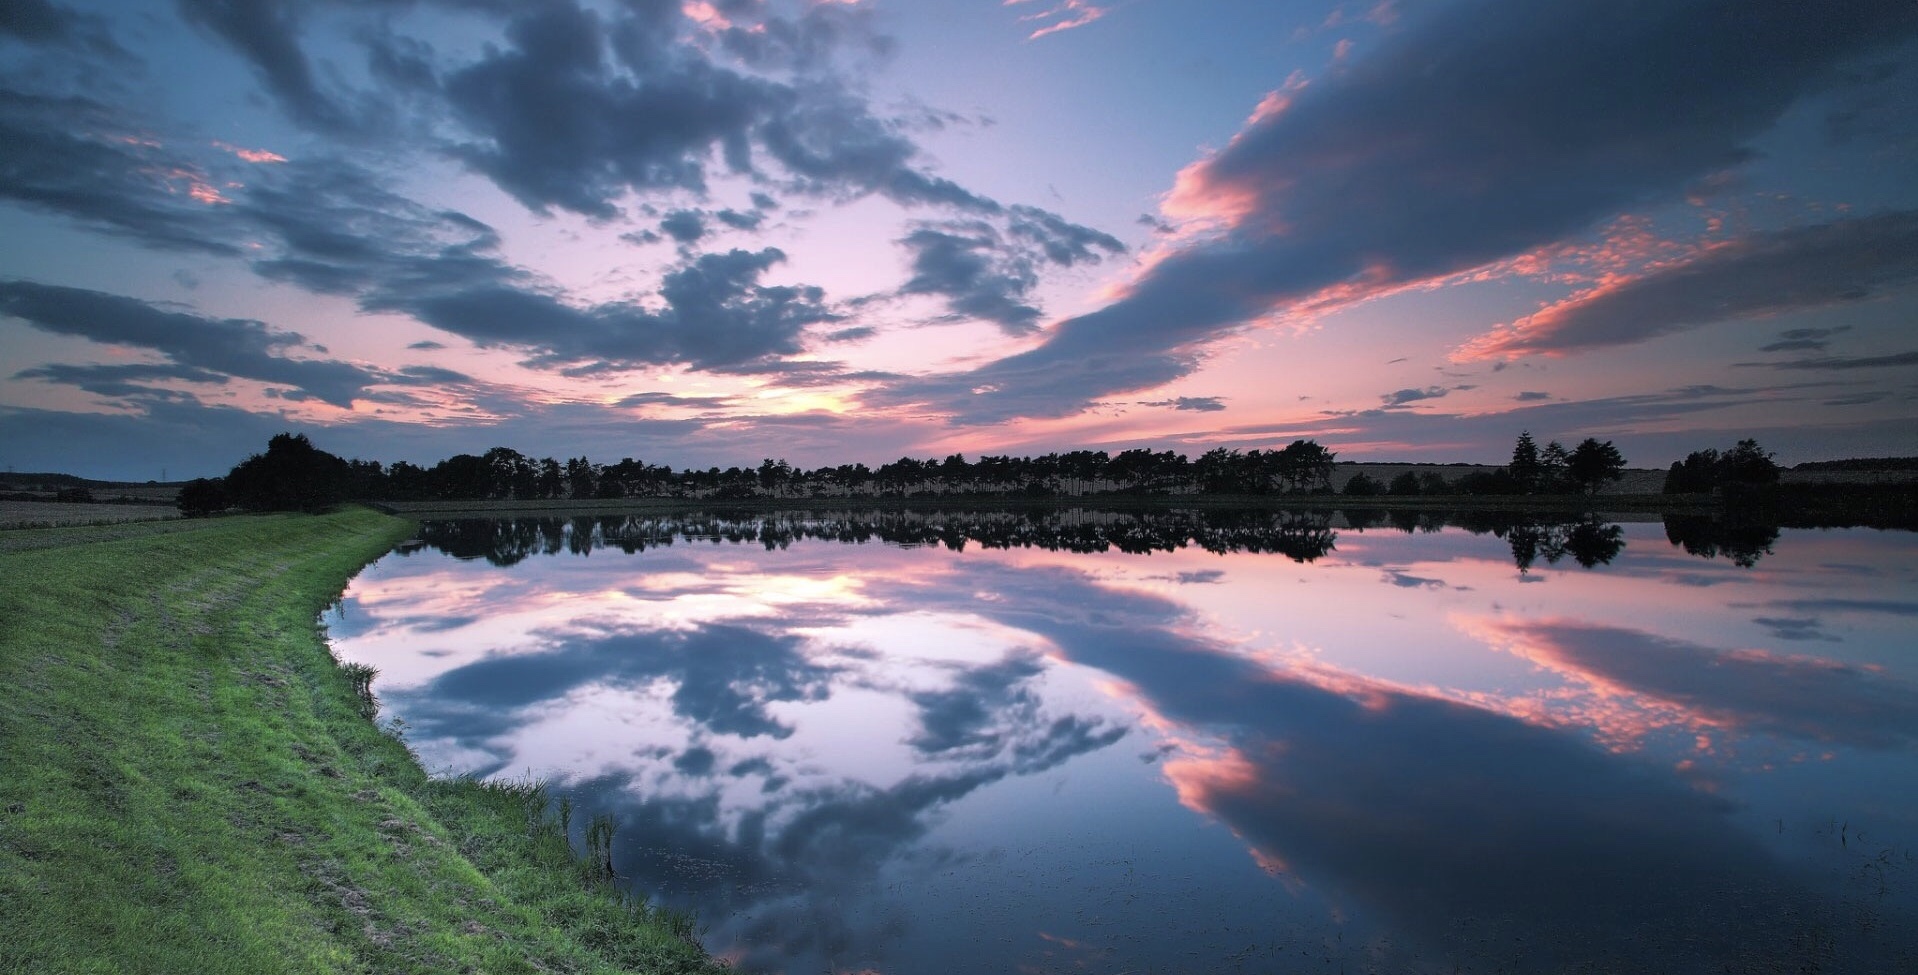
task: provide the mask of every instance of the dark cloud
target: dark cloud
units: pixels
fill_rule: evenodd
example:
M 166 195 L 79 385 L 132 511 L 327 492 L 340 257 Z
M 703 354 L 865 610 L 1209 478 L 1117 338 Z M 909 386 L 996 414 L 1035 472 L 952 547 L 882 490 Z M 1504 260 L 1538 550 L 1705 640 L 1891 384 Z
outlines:
M 1178 397 L 1167 400 L 1141 402 L 1142 406 L 1168 408 L 1181 411 L 1206 412 L 1218 412 L 1226 409 L 1222 397 Z
M 1897 44 L 1918 27 L 1918 9 L 1900 0 L 1871 0 L 1834 10 L 1779 0 L 1709 0 L 1639 9 L 1600 0 L 1539 4 L 1515 0 L 1482 0 L 1427 8 L 1360 60 L 1275 99 L 1222 150 L 1183 173 L 1167 212 L 1214 217 L 1222 226 L 1153 263 L 1117 303 L 1059 323 L 1042 346 L 957 376 L 937 377 L 901 389 L 895 399 L 949 412 L 962 422 L 1068 415 L 1102 397 L 1159 384 L 1192 371 L 1209 343 L 1267 314 L 1333 286 L 1357 282 L 1375 290 L 1445 276 L 1566 239 L 1628 208 L 1680 196 L 1689 182 L 1751 158 L 1750 143 L 1843 61 Z
M 1079 264 L 1096 264 L 1109 255 L 1123 253 L 1125 245 L 1109 235 L 1071 223 L 1054 214 L 1032 207 L 1016 206 L 1001 214 L 971 219 L 923 223 L 898 242 L 912 254 L 912 276 L 900 290 L 901 295 L 941 295 L 955 318 L 989 321 L 1013 336 L 1035 332 L 1042 311 L 1027 298 L 1039 281 L 1039 269 L 1047 264 L 1069 267 Z
M 164 310 L 135 299 L 88 290 L 13 281 L 0 283 L 0 313 L 49 332 L 82 337 L 103 344 L 132 346 L 160 352 L 190 375 L 213 373 L 286 385 L 343 408 L 377 379 L 374 373 L 344 362 L 289 358 L 280 353 L 308 344 L 298 333 L 274 331 L 261 322 L 236 319 L 210 319 L 182 312 Z
M 444 344 L 436 341 L 428 340 L 421 341 L 412 343 L 407 346 L 408 349 L 423 351 L 438 351 L 447 348 Z
M 1918 617 L 1918 602 L 1887 600 L 1865 600 L 1838 598 L 1775 600 L 1765 605 L 1790 611 L 1846 613 L 1881 614 L 1903 617 Z
M 299 43 L 298 8 L 281 0 L 177 0 L 185 20 L 207 30 L 236 49 L 251 63 L 267 90 L 292 118 L 305 125 L 338 134 L 357 127 L 357 121 L 330 97 L 319 90 L 311 65 Z
M 391 695 L 423 734 L 443 737 L 479 748 L 518 712 L 550 702 L 593 682 L 629 686 L 666 678 L 674 683 L 671 703 L 674 713 L 712 734 L 785 738 L 793 732 L 767 709 L 774 702 L 814 700 L 824 696 L 833 669 L 810 662 L 800 650 L 797 637 L 770 635 L 735 625 L 707 624 L 684 631 L 548 634 L 549 648 L 488 658 L 444 672 L 427 685 Z
M 762 16 L 749 25 L 733 24 L 719 33 L 725 51 L 757 70 L 775 70 L 809 74 L 830 73 L 843 55 L 849 52 L 871 59 L 884 58 L 895 52 L 896 42 L 877 31 L 873 22 L 874 11 L 866 5 L 825 3 L 812 5 L 797 17 Z
M 1413 402 L 1441 398 L 1449 394 L 1451 390 L 1445 387 L 1432 386 L 1422 389 L 1406 388 L 1382 395 L 1381 399 L 1388 408 L 1406 405 Z
M 994 664 L 965 670 L 948 689 L 915 693 L 910 697 L 920 710 L 921 731 L 908 741 L 922 754 L 991 756 L 999 752 L 1017 728 L 1029 723 L 1040 702 L 1024 684 L 1044 671 L 1041 662 L 1033 655 L 1014 655 Z
M 731 209 L 723 209 L 712 213 L 713 218 L 728 226 L 738 230 L 755 230 L 760 226 L 765 218 L 765 213 L 757 211 L 739 211 Z
M 8 148 L 0 157 L 0 198 L 67 215 L 95 229 L 160 248 L 234 256 L 242 253 L 226 208 L 195 200 L 194 190 L 212 191 L 215 179 L 197 164 L 138 135 L 143 127 L 105 105 L 79 96 L 53 97 L 0 89 L 0 142 Z
M 72 11 L 43 0 L 5 0 L 0 6 L 0 33 L 35 42 L 48 42 L 64 38 L 74 27 L 77 17 Z
M 617 406 L 626 408 L 652 406 L 662 406 L 701 409 L 710 409 L 726 405 L 732 401 L 730 397 L 720 396 L 684 396 L 660 392 L 642 392 L 629 395 L 618 401 Z
M 1918 350 L 1871 356 L 1842 357 L 1832 356 L 1792 360 L 1770 363 L 1736 363 L 1735 365 L 1747 367 L 1764 366 L 1780 370 L 1800 370 L 1841 371 L 1918 365 Z
M 1829 345 L 1827 341 L 1812 339 L 1787 339 L 1770 343 L 1760 347 L 1758 351 L 1765 352 L 1796 351 L 1821 351 Z
M 707 230 L 701 213 L 693 210 L 676 210 L 668 214 L 659 224 L 660 231 L 680 244 L 690 244 L 695 243 L 707 234 Z
M 1542 391 L 1522 391 L 1511 397 L 1518 402 L 1539 402 L 1551 400 L 1553 397 L 1551 393 Z
M 459 157 L 535 211 L 557 206 L 602 219 L 616 214 L 612 201 L 627 190 L 702 189 L 706 186 L 705 156 L 721 146 L 732 170 L 749 169 L 748 131 L 777 101 L 772 84 L 723 69 L 702 58 L 673 48 L 671 29 L 678 12 L 622 19 L 613 24 L 613 37 L 599 15 L 569 2 L 545 3 L 515 19 L 506 29 L 508 45 L 447 76 L 445 83 L 448 105 L 479 139 L 456 148 Z M 607 50 L 614 43 L 631 74 L 620 72 Z
M 1558 353 L 1628 344 L 1712 323 L 1785 313 L 1868 299 L 1918 279 L 1918 211 L 1896 211 L 1876 216 L 1751 235 L 1704 251 L 1696 257 L 1579 296 L 1469 343 L 1461 353 L 1469 357 L 1514 356 L 1532 353 Z M 1824 348 L 1825 329 L 1807 332 L 1764 347 L 1763 351 Z
M 1058 265 L 1070 267 L 1079 264 L 1099 264 L 1105 257 L 1123 253 L 1127 250 L 1123 243 L 1111 235 L 1067 221 L 1058 215 L 1038 208 L 1024 205 L 1015 205 L 1008 209 L 1007 230 L 1010 237 L 1038 248 L 1045 260 Z
M 780 65 L 799 74 L 789 83 L 732 70 L 677 37 L 684 18 L 672 4 L 633 5 L 605 17 L 566 0 L 554 0 L 518 17 L 507 28 L 508 44 L 445 76 L 446 101 L 475 138 L 455 146 L 453 153 L 534 210 L 559 207 L 602 219 L 613 217 L 622 194 L 667 189 L 704 190 L 713 154 L 733 173 L 755 173 L 759 154 L 777 163 L 793 191 L 846 198 L 877 193 L 902 203 L 944 205 L 985 212 L 1000 212 L 1001 206 L 914 166 L 919 151 L 892 120 L 881 118 L 830 72 L 810 70 L 824 64 L 824 47 L 853 42 L 856 32 L 825 26 L 865 18 L 864 12 L 814 9 L 795 22 L 768 17 L 761 37 L 750 43 L 731 30 L 724 46 L 760 66 Z M 812 53 L 796 53 L 801 38 Z
M 230 380 L 227 375 L 192 366 L 170 363 L 163 364 L 89 365 L 50 364 L 18 371 L 13 377 L 20 379 L 41 379 L 49 382 L 74 386 L 101 396 L 122 397 L 154 393 L 154 389 L 138 384 L 144 381 L 171 380 L 204 384 L 225 384 Z
M 1035 332 L 1041 310 L 1020 300 L 1037 284 L 1037 276 L 1028 262 L 1001 258 L 998 252 L 1001 242 L 993 228 L 982 223 L 967 225 L 948 224 L 944 230 L 919 228 L 899 242 L 912 253 L 912 276 L 901 289 L 903 294 L 943 295 L 955 316 L 992 322 L 1009 334 L 1020 335 Z M 963 226 L 976 231 L 970 234 L 951 232 Z
M 1812 617 L 1755 617 L 1751 622 L 1764 628 L 1776 639 L 1784 641 L 1812 641 L 1837 642 L 1837 638 L 1824 631 L 1822 621 Z

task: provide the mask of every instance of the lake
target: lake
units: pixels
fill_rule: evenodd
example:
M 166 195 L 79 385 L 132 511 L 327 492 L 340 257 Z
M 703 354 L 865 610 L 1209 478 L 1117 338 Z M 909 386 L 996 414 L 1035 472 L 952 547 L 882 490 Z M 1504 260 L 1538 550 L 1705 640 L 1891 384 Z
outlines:
M 437 774 L 547 779 L 588 812 L 616 817 L 615 866 L 636 892 L 696 915 L 708 950 L 754 972 L 1914 971 L 1918 959 L 1918 537 L 1910 533 L 1726 526 L 1706 518 L 1617 522 L 1504 514 L 1048 511 L 751 513 L 423 523 L 418 538 L 364 570 L 325 621 L 340 659 L 377 666 L 381 715 Z

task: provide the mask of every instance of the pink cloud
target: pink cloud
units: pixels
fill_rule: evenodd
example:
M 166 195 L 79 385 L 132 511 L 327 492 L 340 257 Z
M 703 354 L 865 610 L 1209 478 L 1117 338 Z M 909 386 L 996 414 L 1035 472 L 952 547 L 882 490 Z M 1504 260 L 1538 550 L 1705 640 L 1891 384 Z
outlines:
M 284 156 L 268 150 L 244 148 L 227 143 L 217 141 L 212 144 L 218 148 L 228 152 L 244 161 L 252 163 L 284 163 L 288 161 Z
M 1050 20 L 1055 21 L 1033 31 L 1026 39 L 1030 41 L 1052 34 L 1088 25 L 1104 17 L 1110 10 L 1095 5 L 1087 0 L 1063 0 L 1047 10 L 1019 17 L 1021 23 Z M 1031 2 L 1033 0 L 1004 0 L 1003 6 L 1011 6 Z

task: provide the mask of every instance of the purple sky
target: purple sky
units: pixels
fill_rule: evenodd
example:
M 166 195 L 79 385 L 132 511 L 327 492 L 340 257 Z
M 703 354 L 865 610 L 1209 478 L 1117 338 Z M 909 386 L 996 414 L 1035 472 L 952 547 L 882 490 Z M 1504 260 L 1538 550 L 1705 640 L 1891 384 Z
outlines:
M 137 7 L 103 0 L 0 0 L 0 465 L 117 478 L 218 474 L 286 429 L 344 456 L 423 462 L 503 444 L 530 454 L 701 466 L 783 457 L 799 465 L 1068 449 L 1265 447 L 1311 436 L 1348 458 L 1501 461 L 1521 428 L 1542 440 L 1614 439 L 1638 467 L 1753 436 L 1788 462 L 1918 450 L 1918 9 L 1908 2 L 1373 0 L 775 2 L 771 0 L 186 0 Z

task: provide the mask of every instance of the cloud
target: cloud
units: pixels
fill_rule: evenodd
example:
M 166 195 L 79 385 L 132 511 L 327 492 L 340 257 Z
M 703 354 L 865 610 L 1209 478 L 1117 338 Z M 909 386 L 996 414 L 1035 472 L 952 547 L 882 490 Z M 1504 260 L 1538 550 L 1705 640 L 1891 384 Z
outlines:
M 73 27 L 78 17 L 71 11 L 43 0 L 9 0 L 5 7 L 0 9 L 0 33 L 35 42 L 46 42 L 62 39 Z
M 617 215 L 616 201 L 625 193 L 677 189 L 702 191 L 708 186 L 708 158 L 716 155 L 730 173 L 755 174 L 761 154 L 779 165 L 789 191 L 848 198 L 877 193 L 901 203 L 943 205 L 994 213 L 1000 205 L 914 166 L 919 149 L 825 68 L 828 49 L 845 42 L 884 47 L 847 25 L 864 14 L 813 10 L 796 22 L 768 17 L 766 36 L 755 40 L 729 29 L 723 47 L 761 70 L 778 65 L 798 73 L 788 82 L 731 69 L 677 36 L 684 20 L 675 4 L 630 5 L 626 13 L 600 14 L 566 0 L 554 0 L 514 19 L 506 28 L 506 43 L 444 77 L 446 103 L 473 137 L 453 145 L 452 153 L 536 212 L 558 207 L 605 220 Z
M 1564 240 L 1632 207 L 1681 196 L 1688 183 L 1751 158 L 1751 142 L 1849 58 L 1896 44 L 1918 28 L 1918 10 L 1898 0 L 1872 0 L 1835 11 L 1782 1 L 1703 0 L 1643 16 L 1602 0 L 1539 4 L 1515 0 L 1486 0 L 1434 8 L 1328 76 L 1270 97 L 1226 148 L 1182 171 L 1164 206 L 1168 215 L 1191 222 L 1195 233 L 1144 269 L 1117 302 L 1059 323 L 1039 347 L 959 375 L 934 377 L 900 390 L 897 400 L 949 413 L 957 422 L 1070 415 L 1102 397 L 1157 385 L 1196 369 L 1208 344 L 1314 298 L 1349 300 L 1472 269 Z
M 1180 411 L 1209 412 L 1218 412 L 1226 409 L 1222 397 L 1178 397 L 1166 400 L 1142 402 L 1140 405 L 1151 407 L 1167 407 Z
M 1500 624 L 1495 628 L 1514 643 L 1515 652 L 1553 667 L 1578 673 L 1607 686 L 1618 686 L 1686 708 L 1707 722 L 1746 731 L 1875 748 L 1906 748 L 1918 739 L 1918 686 L 1838 661 L 1753 650 L 1722 650 L 1614 626 L 1562 621 Z M 1768 618 L 1759 621 L 1784 639 L 1819 638 L 1816 619 Z
M 994 664 L 963 670 L 951 688 L 914 693 L 909 697 L 919 709 L 920 731 L 908 742 L 923 755 L 991 757 L 1001 751 L 1008 739 L 1029 723 L 1040 702 L 1025 685 L 1045 669 L 1035 656 L 1014 654 Z
M 1085 26 L 1100 20 L 1109 12 L 1108 8 L 1096 5 L 1087 0 L 1058 0 L 1054 5 L 1042 11 L 1024 15 L 1018 19 L 1023 23 L 1042 23 L 1027 36 L 1028 41 Z M 1007 6 L 1030 2 L 1032 0 L 1003 0 Z
M 477 747 L 493 734 L 500 715 L 540 706 L 588 684 L 638 685 L 661 679 L 672 681 L 671 705 L 674 713 L 712 734 L 785 738 L 793 732 L 767 709 L 776 702 L 817 700 L 825 695 L 832 669 L 808 661 L 796 637 L 769 635 L 732 624 L 703 624 L 685 631 L 557 632 L 545 634 L 551 645 L 539 651 L 489 657 L 445 672 L 423 687 L 393 693 L 395 700 L 405 702 L 423 732 Z
M 1918 365 L 1918 350 L 1871 356 L 1844 357 L 1830 356 L 1765 363 L 1735 363 L 1734 365 L 1744 367 L 1767 367 L 1780 370 L 1806 370 L 1841 371 Z
M 1445 397 L 1451 390 L 1445 387 L 1433 386 L 1422 389 L 1404 388 L 1380 397 L 1388 408 L 1401 406 L 1414 402 Z
M 1729 827 L 1731 804 L 1693 789 L 1668 770 L 1602 751 L 1573 734 L 1342 673 L 1274 667 L 1197 633 L 1189 609 L 1162 597 L 1108 588 L 1070 569 L 1021 570 L 1015 579 L 984 573 L 954 591 L 986 587 L 1005 596 L 973 611 L 1043 636 L 1068 660 L 1107 672 L 1180 737 L 1222 744 L 1165 758 L 1164 769 L 1185 805 L 1218 818 L 1260 858 L 1334 899 L 1350 897 L 1412 944 L 1451 944 L 1472 968 L 1479 949 L 1455 937 L 1462 919 L 1502 919 L 1540 949 L 1534 960 L 1548 968 L 1638 969 L 1649 961 L 1703 969 L 1742 956 L 1784 932 L 1672 921 L 1716 915 L 1717 891 L 1736 889 L 1750 915 L 1822 906 L 1775 867 L 1773 856 Z M 1779 683 L 1770 696 L 1789 697 L 1792 683 Z M 1884 698 L 1870 713 L 1879 716 L 1896 698 Z
M 668 214 L 659 224 L 661 232 L 682 244 L 693 244 L 706 235 L 707 231 L 700 212 L 691 210 L 677 210 Z
M 1511 397 L 1518 402 L 1538 402 L 1551 400 L 1553 397 L 1551 393 L 1542 391 L 1522 391 Z
M 184 156 L 147 140 L 67 135 L 75 117 L 104 132 L 127 131 L 131 126 L 108 109 L 82 100 L 0 94 L 0 130 L 11 149 L 0 169 L 0 195 L 59 212 L 156 248 L 251 257 L 255 273 L 319 293 L 352 296 L 366 311 L 399 312 L 481 344 L 525 348 L 542 365 L 685 363 L 700 366 L 729 365 L 800 351 L 805 326 L 837 320 L 818 287 L 763 285 L 760 279 L 785 256 L 775 249 L 700 255 L 667 270 L 660 293 L 664 308 L 627 301 L 578 306 L 528 272 L 498 257 L 499 235 L 490 227 L 458 212 L 431 210 L 384 188 L 378 178 L 353 164 L 326 158 L 301 159 L 261 169 L 217 205 L 196 201 L 191 191 L 221 179 Z M 231 155 L 216 157 L 241 166 Z
M 726 51 L 747 65 L 760 71 L 781 70 L 807 75 L 830 74 L 837 65 L 841 55 L 850 52 L 875 60 L 891 57 L 897 46 L 893 39 L 877 32 L 874 22 L 875 11 L 870 5 L 845 3 L 813 3 L 797 17 L 765 16 L 750 24 L 731 23 L 718 34 Z
M 133 397 L 153 394 L 160 391 L 139 383 L 152 380 L 171 380 L 192 383 L 221 385 L 229 382 L 229 376 L 201 368 L 173 363 L 159 364 L 87 365 L 51 364 L 22 370 L 14 374 L 15 379 L 41 379 L 49 382 L 72 386 L 106 397 Z
M 50 97 L 0 88 L 0 142 L 8 147 L 0 163 L 0 197 L 39 209 L 63 213 L 95 229 L 160 248 L 233 256 L 240 254 L 229 208 L 205 202 L 220 195 L 213 184 L 223 181 L 191 159 L 139 134 L 142 126 L 101 103 L 79 96 Z
M 285 385 L 337 406 L 350 407 L 353 399 L 378 379 L 375 374 L 345 362 L 289 358 L 279 353 L 308 344 L 299 333 L 273 331 L 261 322 L 237 319 L 210 319 L 182 312 L 164 310 L 138 300 L 89 290 L 46 285 L 23 281 L 0 281 L 0 313 L 48 332 L 81 337 L 103 344 L 132 346 L 160 352 L 182 368 L 172 378 L 189 378 L 214 373 Z M 102 374 L 50 367 L 44 378 L 99 379 Z
M 309 62 L 298 41 L 299 27 L 295 8 L 280 0 L 178 0 L 182 15 L 190 23 L 206 29 L 241 53 L 252 65 L 266 89 L 291 117 L 305 125 L 340 134 L 355 129 L 359 123 L 345 109 L 319 90 Z
M 1029 334 L 1036 329 L 1041 310 L 1020 300 L 1038 283 L 1030 263 L 998 259 L 999 237 L 985 224 L 958 225 L 949 223 L 944 230 L 921 227 L 898 242 L 912 253 L 912 277 L 900 288 L 902 294 L 943 295 L 955 316 L 992 322 L 1011 335 Z M 977 232 L 971 235 L 951 232 L 968 226 Z
M 1767 316 L 1863 300 L 1918 280 L 1918 211 L 1896 211 L 1876 216 L 1751 235 L 1712 246 L 1694 257 L 1639 276 L 1605 284 L 1465 344 L 1453 358 L 1465 360 L 1563 353 L 1629 344 L 1717 322 Z M 1823 347 L 1825 330 L 1766 346 L 1764 351 Z
M 1002 214 L 968 220 L 924 222 L 898 242 L 912 254 L 912 276 L 900 290 L 901 295 L 942 295 L 954 317 L 992 322 L 1009 335 L 1023 335 L 1036 331 L 1042 311 L 1027 299 L 1039 282 L 1039 269 L 1047 263 L 1066 267 L 1098 263 L 1106 256 L 1124 252 L 1124 244 L 1109 235 L 1072 223 L 1036 207 L 1014 206 Z

